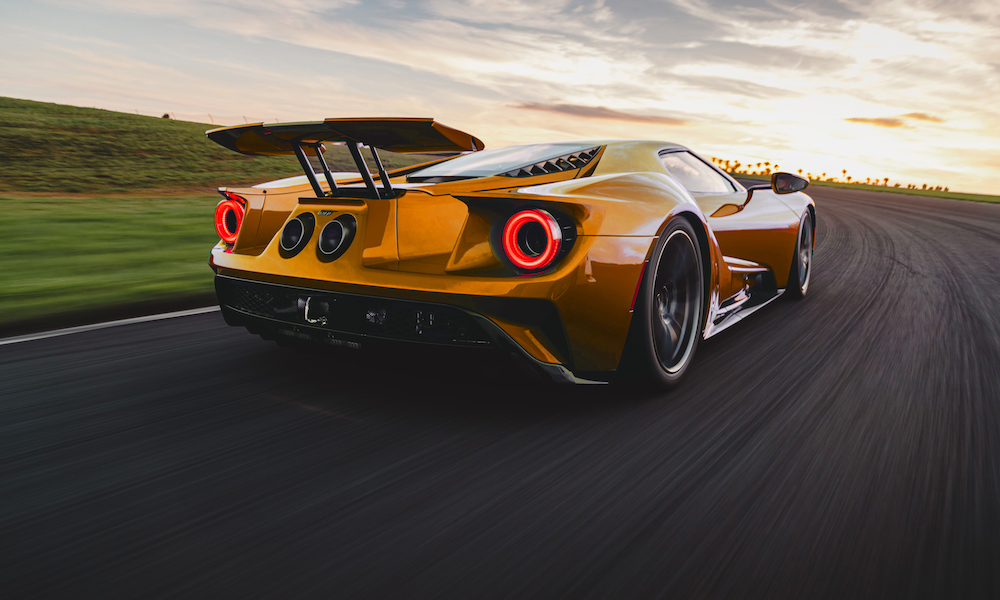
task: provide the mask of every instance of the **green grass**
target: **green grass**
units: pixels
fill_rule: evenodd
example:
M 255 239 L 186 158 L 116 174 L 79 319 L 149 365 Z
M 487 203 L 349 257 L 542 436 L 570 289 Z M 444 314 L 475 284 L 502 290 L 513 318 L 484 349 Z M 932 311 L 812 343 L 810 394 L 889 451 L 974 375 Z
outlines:
M 210 249 L 218 240 L 211 221 L 219 196 L 203 194 L 172 196 L 152 195 L 75 197 L 71 196 L 36 197 L 0 196 L 3 217 L 0 221 L 0 329 L 17 322 L 42 316 L 98 308 L 212 293 L 212 273 L 207 264 Z
M 988 203 L 1000 203 L 1000 196 L 993 195 L 975 194 L 957 192 L 899 188 L 891 186 L 884 186 L 828 181 L 810 180 L 810 186 L 829 187 L 891 193 L 938 198 L 945 198 Z M 771 181 L 769 176 L 730 172 L 734 177 L 765 181 Z
M 302 173 L 294 157 L 246 157 L 209 142 L 204 133 L 213 126 L 107 111 L 0 97 L 0 330 L 15 331 L 19 324 L 54 315 L 69 316 L 89 311 L 154 302 L 169 305 L 171 301 L 212 296 L 212 274 L 207 264 L 208 252 L 217 241 L 212 214 L 220 198 L 214 191 L 218 186 L 245 186 Z M 334 170 L 355 171 L 354 163 L 345 147 L 328 147 L 327 159 Z M 421 162 L 427 157 L 381 153 L 388 169 Z
M 204 132 L 214 126 L 117 112 L 0 97 L 0 191 L 22 191 L 64 193 L 127 193 L 149 189 L 172 190 L 209 190 L 221 186 L 244 186 L 300 174 L 301 170 L 295 157 L 249 157 L 228 150 L 207 139 Z M 325 157 L 333 170 L 355 171 L 354 163 L 344 146 L 329 146 Z M 381 153 L 388 169 L 405 166 L 427 159 L 390 153 Z

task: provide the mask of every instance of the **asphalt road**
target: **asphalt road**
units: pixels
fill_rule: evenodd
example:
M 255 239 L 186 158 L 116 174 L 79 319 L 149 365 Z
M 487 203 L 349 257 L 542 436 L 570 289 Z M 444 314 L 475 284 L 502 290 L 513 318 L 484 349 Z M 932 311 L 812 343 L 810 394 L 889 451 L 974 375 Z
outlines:
M 307 354 L 277 347 L 224 324 L 217 313 L 0 347 L 0 594 L 4 597 L 155 597 L 748 598 L 997 598 L 1000 585 L 1000 206 L 812 187 L 819 209 L 819 234 L 810 296 L 801 303 L 782 299 L 701 347 L 685 384 L 673 393 L 642 396 L 618 387 L 541 387 L 515 374 L 489 354 Z

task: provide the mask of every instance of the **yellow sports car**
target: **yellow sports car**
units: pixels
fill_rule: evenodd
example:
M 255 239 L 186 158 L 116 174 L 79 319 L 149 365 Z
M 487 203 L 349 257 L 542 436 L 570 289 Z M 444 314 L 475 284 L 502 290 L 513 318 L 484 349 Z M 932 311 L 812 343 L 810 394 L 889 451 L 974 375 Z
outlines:
M 685 147 L 665 142 L 625 140 L 568 141 L 486 149 L 478 138 L 427 119 L 330 119 L 318 122 L 227 127 L 207 131 L 209 139 L 246 155 L 297 155 L 304 175 L 244 188 L 224 188 L 214 219 L 221 241 L 210 253 L 218 297 L 225 320 L 269 339 L 357 347 L 373 339 L 498 348 L 547 378 L 570 383 L 605 382 L 626 377 L 662 386 L 674 385 L 689 367 L 700 339 L 715 335 L 784 293 L 802 298 L 808 289 L 816 223 L 815 202 L 802 192 L 808 181 L 787 173 L 773 174 L 771 184 L 747 188 Z M 386 173 L 377 150 L 445 155 L 433 161 Z M 333 173 L 324 159 L 324 144 L 347 144 L 359 172 Z

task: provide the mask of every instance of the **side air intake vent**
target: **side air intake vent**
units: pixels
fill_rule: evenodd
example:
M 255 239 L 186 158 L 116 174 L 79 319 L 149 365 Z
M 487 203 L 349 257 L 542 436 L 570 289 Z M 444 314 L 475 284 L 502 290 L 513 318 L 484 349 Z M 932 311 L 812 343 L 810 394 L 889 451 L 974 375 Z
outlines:
M 597 155 L 601 148 L 599 145 L 585 150 L 557 157 L 530 165 L 523 166 L 501 174 L 508 177 L 528 177 L 561 172 L 584 167 Z

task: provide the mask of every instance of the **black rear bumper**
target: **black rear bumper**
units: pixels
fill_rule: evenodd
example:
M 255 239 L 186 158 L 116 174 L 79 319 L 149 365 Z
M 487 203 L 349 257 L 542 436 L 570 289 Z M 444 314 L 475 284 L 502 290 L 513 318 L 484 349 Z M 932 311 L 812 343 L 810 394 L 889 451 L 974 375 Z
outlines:
M 228 319 L 241 324 L 261 319 L 274 323 L 304 328 L 305 332 L 318 338 L 335 339 L 357 342 L 366 339 L 380 339 L 454 345 L 491 345 L 491 339 L 471 314 L 447 305 L 306 289 L 216 276 L 215 284 L 219 302 Z
M 267 338 L 293 340 L 338 346 L 357 347 L 368 341 L 395 341 L 470 347 L 493 347 L 511 355 L 548 379 L 563 382 L 585 383 L 590 381 L 577 378 L 563 365 L 540 362 L 526 352 L 488 318 L 466 307 L 434 302 L 407 300 L 359 294 L 338 292 L 259 282 L 217 275 L 215 285 L 223 316 L 230 325 L 243 326 L 252 332 Z M 460 301 L 478 302 L 496 310 L 503 310 L 500 317 L 544 330 L 560 353 L 569 354 L 563 327 L 554 306 L 542 300 L 524 299 L 502 299 L 492 298 L 470 299 L 455 297 Z

